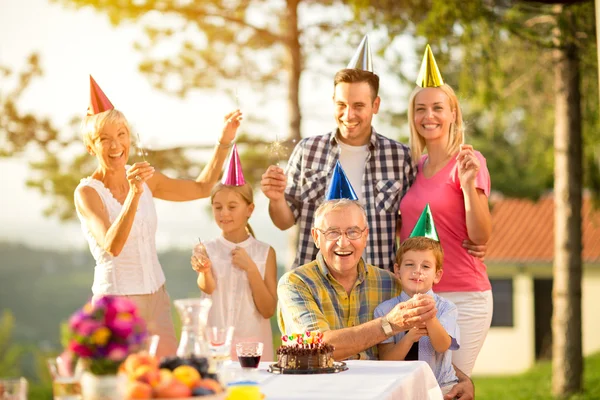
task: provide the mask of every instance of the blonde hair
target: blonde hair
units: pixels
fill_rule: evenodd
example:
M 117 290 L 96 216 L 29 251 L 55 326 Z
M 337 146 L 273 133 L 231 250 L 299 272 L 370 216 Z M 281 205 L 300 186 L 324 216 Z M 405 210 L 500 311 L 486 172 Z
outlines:
M 315 212 L 314 217 L 314 227 L 319 227 L 322 217 L 329 212 L 349 208 L 347 207 L 355 206 L 359 208 L 364 219 L 365 227 L 369 226 L 368 225 L 366 212 L 364 208 L 358 201 L 343 198 L 341 199 L 329 200 L 324 202 L 319 206 Z
M 123 113 L 115 109 L 111 109 L 94 115 L 86 115 L 82 120 L 81 127 L 84 144 L 87 146 L 92 146 L 94 141 L 99 135 L 105 125 L 110 123 L 117 124 L 123 124 L 126 128 L 129 135 L 130 133 L 130 128 L 128 122 Z
M 451 123 L 447 148 L 449 154 L 453 154 L 457 152 L 463 140 L 464 132 L 462 113 L 458 99 L 453 89 L 449 85 L 445 84 L 436 88 L 448 95 L 451 110 L 454 111 L 456 116 L 455 121 Z M 418 132 L 414 123 L 415 105 L 415 100 L 418 93 L 426 88 L 416 87 L 410 95 L 408 109 L 408 118 L 410 129 L 410 145 L 413 162 L 418 163 L 426 146 L 425 140 Z
M 253 190 L 249 182 L 241 186 L 224 185 L 223 183 L 219 182 L 213 187 L 211 191 L 210 196 L 211 206 L 213 203 L 214 197 L 219 191 L 224 189 L 228 189 L 240 195 L 245 202 L 249 205 L 253 204 Z M 254 232 L 249 223 L 247 223 L 246 226 L 248 233 L 254 237 L 256 237 Z
M 420 236 L 418 237 L 411 237 L 402 242 L 396 253 L 396 263 L 400 266 L 405 253 L 409 251 L 432 251 L 436 262 L 436 272 L 442 269 L 444 255 L 442 247 L 439 242 L 429 238 Z

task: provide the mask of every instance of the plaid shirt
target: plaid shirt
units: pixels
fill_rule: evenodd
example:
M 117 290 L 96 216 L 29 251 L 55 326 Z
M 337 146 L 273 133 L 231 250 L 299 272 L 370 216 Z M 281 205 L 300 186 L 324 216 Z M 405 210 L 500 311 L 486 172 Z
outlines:
M 367 263 L 392 270 L 395 254 L 394 241 L 400 201 L 414 180 L 416 173 L 416 169 L 411 160 L 409 147 L 379 134 L 373 129 L 368 147 L 369 151 L 366 161 L 362 184 L 362 204 L 366 210 L 369 227 L 369 240 L 363 256 Z M 310 262 L 315 259 L 317 251 L 311 236 L 311 229 L 313 225 L 315 211 L 325 198 L 326 191 L 341 150 L 334 131 L 328 134 L 305 138 L 296 146 L 290 158 L 286 171 L 288 182 L 285 193 L 287 201 L 299 226 L 299 240 L 293 268 Z
M 320 251 L 315 261 L 284 274 L 279 282 L 277 291 L 278 297 L 278 322 L 280 330 L 283 334 L 289 334 L 310 331 L 318 331 L 322 332 L 356 326 L 372 320 L 375 308 L 381 303 L 397 296 L 401 293 L 401 287 L 394 275 L 390 272 L 367 264 L 361 259 L 358 266 L 358 278 L 349 296 L 341 284 L 330 274 Z M 376 359 L 376 347 L 372 347 L 358 354 L 359 359 Z

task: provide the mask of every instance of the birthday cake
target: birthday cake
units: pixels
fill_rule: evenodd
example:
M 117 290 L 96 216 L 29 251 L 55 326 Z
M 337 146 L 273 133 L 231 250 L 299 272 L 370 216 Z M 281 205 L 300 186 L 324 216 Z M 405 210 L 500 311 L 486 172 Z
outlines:
M 334 346 L 323 342 L 323 334 L 320 332 L 305 332 L 307 333 L 287 335 L 282 336 L 282 344 L 277 351 L 278 360 L 277 365 L 280 368 L 286 370 L 305 370 L 330 368 L 334 366 L 334 361 L 333 356 Z

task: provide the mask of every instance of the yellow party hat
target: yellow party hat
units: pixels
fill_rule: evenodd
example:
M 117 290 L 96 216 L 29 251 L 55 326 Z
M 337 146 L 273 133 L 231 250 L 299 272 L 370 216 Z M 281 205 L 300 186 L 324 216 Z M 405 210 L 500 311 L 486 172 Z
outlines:
M 420 71 L 416 83 L 419 86 L 424 88 L 429 87 L 438 87 L 443 85 L 444 83 L 443 79 L 437 65 L 429 44 L 426 47 L 421 66 Z

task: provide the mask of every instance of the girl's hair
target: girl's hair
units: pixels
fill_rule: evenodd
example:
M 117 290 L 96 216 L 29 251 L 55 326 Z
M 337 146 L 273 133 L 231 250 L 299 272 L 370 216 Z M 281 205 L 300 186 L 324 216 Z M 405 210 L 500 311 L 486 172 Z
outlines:
M 464 132 L 462 113 L 458 99 L 453 89 L 449 85 L 445 84 L 436 88 L 442 91 L 448 96 L 451 110 L 455 111 L 456 118 L 454 123 L 451 122 L 447 149 L 451 155 L 457 152 L 463 140 Z M 408 112 L 408 118 L 410 129 L 410 143 L 412 160 L 416 165 L 420 159 L 426 144 L 425 139 L 419 135 L 414 122 L 415 104 L 415 100 L 418 93 L 426 88 L 417 87 L 412 92 L 409 99 Z
M 211 204 L 213 203 L 214 197 L 216 193 L 223 189 L 228 189 L 234 192 L 239 194 L 248 205 L 253 204 L 253 192 L 252 188 L 249 183 L 239 186 L 224 185 L 223 183 L 219 182 L 212 188 L 210 196 Z M 254 232 L 249 223 L 247 223 L 246 226 L 248 233 L 254 237 L 256 237 Z
M 107 123 L 123 124 L 126 128 L 129 135 L 130 129 L 128 122 L 123 113 L 115 109 L 111 109 L 91 116 L 87 115 L 82 119 L 81 127 L 84 144 L 87 146 L 91 146 L 102 130 Z
M 436 272 L 442 269 L 444 253 L 441 244 L 437 241 L 424 237 L 411 237 L 402 242 L 396 254 L 396 263 L 400 266 L 405 253 L 411 250 L 416 251 L 432 251 L 436 262 Z

